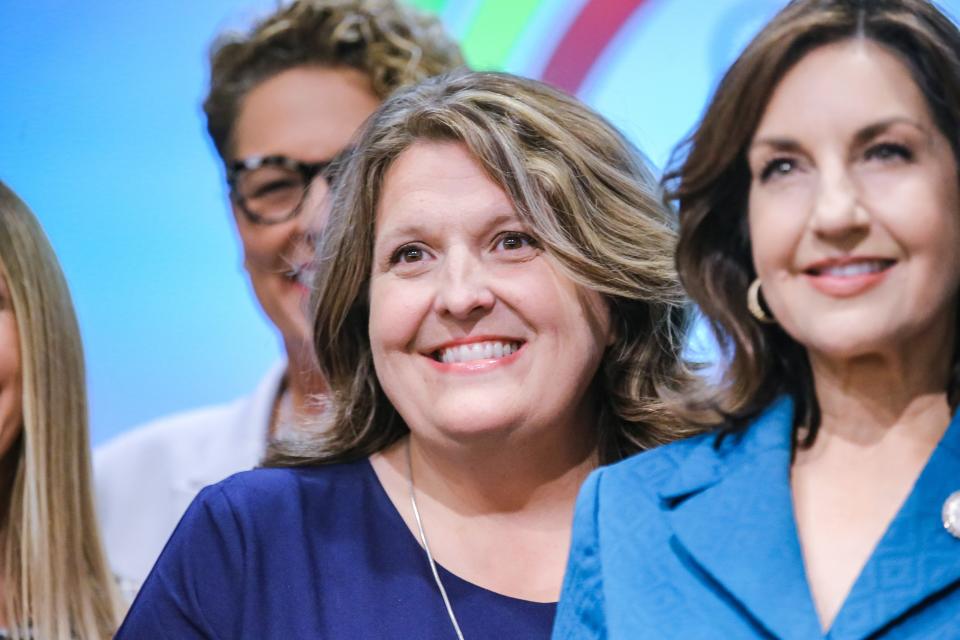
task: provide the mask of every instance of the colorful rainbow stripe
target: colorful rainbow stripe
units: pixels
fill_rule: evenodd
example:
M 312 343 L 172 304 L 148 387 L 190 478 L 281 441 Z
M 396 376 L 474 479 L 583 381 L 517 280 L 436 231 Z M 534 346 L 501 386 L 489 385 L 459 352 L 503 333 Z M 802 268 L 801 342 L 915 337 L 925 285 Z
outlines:
M 649 0 L 412 0 L 418 8 L 439 14 L 447 26 L 462 43 L 469 63 L 477 69 L 505 69 L 540 78 L 571 93 L 577 93 L 608 45 L 636 11 Z

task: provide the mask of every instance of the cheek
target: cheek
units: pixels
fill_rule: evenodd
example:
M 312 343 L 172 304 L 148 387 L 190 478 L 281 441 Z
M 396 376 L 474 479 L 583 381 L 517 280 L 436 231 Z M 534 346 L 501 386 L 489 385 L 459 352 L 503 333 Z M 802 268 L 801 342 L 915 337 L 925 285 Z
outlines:
M 392 351 L 405 351 L 416 337 L 429 304 L 424 285 L 412 280 L 405 281 L 388 275 L 372 277 L 370 285 L 368 331 L 371 347 L 375 360 Z
M 284 257 L 295 237 L 296 225 L 292 222 L 266 226 L 253 225 L 242 220 L 238 220 L 238 230 L 243 248 L 245 261 L 248 269 L 274 271 L 290 266 L 286 262 Z
M 609 304 L 603 296 L 594 291 L 583 291 L 581 295 L 581 303 L 583 307 L 591 338 L 598 348 L 600 353 L 615 342 L 616 336 L 612 325 L 613 323 Z
M 748 223 L 752 257 L 755 270 L 767 288 L 773 287 L 777 272 L 791 269 L 794 265 L 795 253 L 804 233 L 809 207 L 806 191 L 802 184 L 768 189 L 751 190 L 748 209 Z
M 498 295 L 519 312 L 523 319 L 539 333 L 555 334 L 559 343 L 559 349 L 564 349 L 568 345 L 574 345 L 584 358 L 593 360 L 597 352 L 601 353 L 613 338 L 609 309 L 603 297 L 596 292 L 581 287 L 559 270 L 544 260 L 534 268 L 529 269 L 501 281 Z M 574 358 L 579 359 L 579 354 L 571 354 Z
M 615 340 L 609 307 L 601 295 L 596 292 L 578 288 L 576 292 L 576 299 L 575 306 L 571 307 L 571 329 L 578 336 L 584 365 L 592 370 L 589 377 L 599 364 L 604 352 Z
M 0 436 L 4 442 L 8 442 L 11 435 L 8 430 L 14 425 L 19 425 L 21 417 L 21 368 L 18 333 L 14 316 L 8 311 L 0 312 L 0 424 L 3 430 Z
M 932 295 L 942 295 L 955 296 L 960 282 L 960 213 L 955 210 L 944 212 L 944 207 L 935 207 L 931 206 L 925 220 L 909 220 L 897 219 L 898 232 L 904 250 L 912 260 L 916 260 L 925 266 L 924 272 L 917 271 L 918 285 L 928 290 Z
M 9 380 L 15 375 L 19 376 L 20 368 L 20 356 L 18 331 L 14 314 L 10 310 L 0 312 L 0 375 L 5 380 Z

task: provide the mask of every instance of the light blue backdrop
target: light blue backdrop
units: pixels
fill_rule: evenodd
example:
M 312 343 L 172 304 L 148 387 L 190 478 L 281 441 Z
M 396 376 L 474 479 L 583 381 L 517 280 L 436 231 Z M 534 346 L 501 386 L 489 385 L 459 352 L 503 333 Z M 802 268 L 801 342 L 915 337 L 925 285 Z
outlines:
M 32 206 L 49 233 L 71 285 L 86 345 L 94 441 L 99 442 L 144 420 L 176 410 L 226 400 L 250 390 L 279 352 L 278 341 L 257 307 L 242 272 L 238 244 L 228 212 L 220 168 L 204 133 L 199 104 L 204 91 L 206 51 L 212 37 L 226 27 L 244 25 L 277 3 L 260 0 L 165 0 L 161 2 L 117 2 L 101 0 L 11 0 L 0 4 L 0 176 Z M 610 42 L 580 90 L 580 96 L 613 120 L 660 166 L 698 117 L 716 79 L 755 30 L 783 4 L 783 0 L 647 0 Z M 506 70 L 534 75 L 543 71 L 543 43 L 556 39 L 555 24 L 572 21 L 577 4 L 558 0 L 540 5 L 510 54 Z M 442 16 L 459 36 L 477 2 L 450 0 Z M 960 0 L 940 4 L 956 16 Z

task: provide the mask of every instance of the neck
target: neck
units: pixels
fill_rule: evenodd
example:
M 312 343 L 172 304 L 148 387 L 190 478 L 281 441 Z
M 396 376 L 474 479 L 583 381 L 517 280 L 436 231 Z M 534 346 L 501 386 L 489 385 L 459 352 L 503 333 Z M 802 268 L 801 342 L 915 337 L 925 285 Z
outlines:
M 826 437 L 837 436 L 858 443 L 868 445 L 882 440 L 886 434 L 898 427 L 908 429 L 914 436 L 937 443 L 950 420 L 946 394 L 953 354 L 953 338 L 946 340 L 927 340 L 902 348 L 851 358 L 830 358 L 811 353 L 810 359 L 821 416 L 822 432 Z
M 550 437 L 542 433 L 530 438 L 520 438 L 514 433 L 463 446 L 440 444 L 412 435 L 407 438 L 417 491 L 430 497 L 453 511 L 466 515 L 518 512 L 540 507 L 568 507 L 586 476 L 597 465 L 595 449 L 592 438 L 580 436 Z
M 574 503 L 583 478 L 597 465 L 593 422 L 567 422 L 541 427 L 498 431 L 458 442 L 450 438 L 429 438 L 418 430 L 370 460 L 378 479 L 414 536 L 420 529 L 412 510 L 410 480 L 435 561 L 467 581 L 504 595 L 539 602 L 554 602 L 558 598 L 568 551 Z

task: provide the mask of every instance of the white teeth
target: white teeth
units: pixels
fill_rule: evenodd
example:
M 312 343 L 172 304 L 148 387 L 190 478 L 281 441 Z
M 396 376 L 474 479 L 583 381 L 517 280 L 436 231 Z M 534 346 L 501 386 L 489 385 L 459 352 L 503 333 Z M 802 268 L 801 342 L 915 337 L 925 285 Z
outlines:
M 439 354 L 439 360 L 444 363 L 460 363 L 481 360 L 498 359 L 512 354 L 520 348 L 520 343 L 489 341 L 456 346 L 441 350 Z
M 867 261 L 829 267 L 822 269 L 820 274 L 838 277 L 851 277 L 879 272 L 884 270 L 889 264 L 888 262 L 878 260 L 874 261 Z

